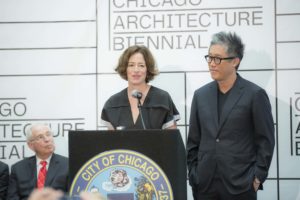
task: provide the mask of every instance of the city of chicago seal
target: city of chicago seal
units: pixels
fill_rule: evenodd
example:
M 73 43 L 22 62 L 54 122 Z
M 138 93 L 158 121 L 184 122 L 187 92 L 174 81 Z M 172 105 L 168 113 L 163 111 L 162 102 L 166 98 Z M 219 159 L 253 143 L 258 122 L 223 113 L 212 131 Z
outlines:
M 103 196 L 111 200 L 123 199 L 130 200 L 173 200 L 173 192 L 169 180 L 161 168 L 153 160 L 138 152 L 130 150 L 120 149 L 114 150 L 106 151 L 95 156 L 85 163 L 77 173 L 72 183 L 70 191 L 70 196 L 77 196 L 82 191 L 98 192 Z

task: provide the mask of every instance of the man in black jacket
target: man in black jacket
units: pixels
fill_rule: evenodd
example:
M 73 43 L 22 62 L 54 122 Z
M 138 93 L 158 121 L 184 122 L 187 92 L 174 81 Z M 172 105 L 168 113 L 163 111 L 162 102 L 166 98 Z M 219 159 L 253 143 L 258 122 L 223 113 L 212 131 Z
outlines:
M 256 191 L 262 187 L 262 183 L 266 180 L 274 149 L 274 124 L 269 100 L 265 90 L 253 83 L 242 78 L 237 72 L 240 63 L 243 57 L 244 50 L 244 46 L 241 40 L 236 34 L 221 32 L 214 35 L 209 48 L 209 53 L 205 58 L 208 63 L 211 77 L 215 80 L 211 82 L 195 91 L 192 102 L 189 131 L 187 145 L 187 158 L 189 173 L 189 182 L 192 187 L 194 198 L 201 200 L 253 200 L 257 199 Z

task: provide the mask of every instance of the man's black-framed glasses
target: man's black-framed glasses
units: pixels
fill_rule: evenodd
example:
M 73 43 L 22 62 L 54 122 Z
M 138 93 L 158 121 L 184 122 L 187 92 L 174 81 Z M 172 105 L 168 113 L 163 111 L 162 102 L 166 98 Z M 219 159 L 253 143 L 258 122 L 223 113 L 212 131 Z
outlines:
M 204 56 L 206 61 L 208 62 L 206 63 L 212 63 L 210 62 L 214 61 L 214 63 L 218 65 L 219 64 L 223 61 L 221 60 L 228 60 L 236 58 L 237 57 L 224 57 L 226 58 L 215 57 L 207 55 L 205 56 Z

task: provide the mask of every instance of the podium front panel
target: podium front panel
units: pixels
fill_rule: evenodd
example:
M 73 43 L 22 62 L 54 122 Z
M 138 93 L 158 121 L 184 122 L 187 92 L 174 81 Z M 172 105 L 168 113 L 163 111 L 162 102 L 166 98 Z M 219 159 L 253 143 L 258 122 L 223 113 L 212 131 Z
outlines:
M 173 192 L 174 199 L 183 200 L 187 199 L 186 172 L 186 157 L 184 145 L 179 130 L 127 130 L 105 131 L 69 131 L 69 167 L 70 183 L 71 183 L 82 166 L 93 157 L 101 153 L 108 151 L 121 149 L 135 151 L 140 153 L 150 158 L 163 170 L 170 182 Z

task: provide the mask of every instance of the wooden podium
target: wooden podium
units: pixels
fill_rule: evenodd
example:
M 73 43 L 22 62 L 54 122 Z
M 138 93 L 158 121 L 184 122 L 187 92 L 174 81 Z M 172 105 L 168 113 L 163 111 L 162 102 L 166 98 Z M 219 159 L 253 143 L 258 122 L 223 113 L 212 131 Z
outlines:
M 187 200 L 187 182 L 186 155 L 184 145 L 179 130 L 127 130 L 105 131 L 69 131 L 69 165 L 70 185 L 76 177 L 76 175 L 81 168 L 92 158 L 103 152 L 114 150 L 128 150 L 137 152 L 149 158 L 157 164 L 166 175 L 172 188 L 173 196 L 175 200 Z

